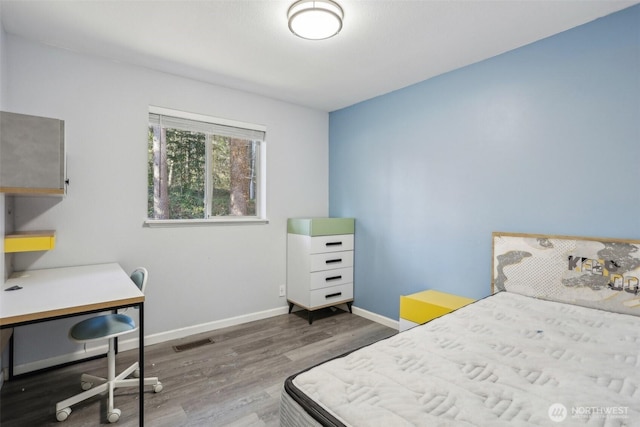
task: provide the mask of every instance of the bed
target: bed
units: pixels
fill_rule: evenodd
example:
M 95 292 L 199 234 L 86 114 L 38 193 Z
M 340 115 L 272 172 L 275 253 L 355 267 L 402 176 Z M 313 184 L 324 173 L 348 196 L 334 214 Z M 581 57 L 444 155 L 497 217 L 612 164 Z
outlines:
M 640 241 L 503 233 L 493 233 L 492 295 L 434 320 L 293 375 L 286 380 L 282 393 L 280 416 L 282 426 L 510 426 L 526 425 L 625 426 L 640 425 L 640 296 L 638 285 L 640 274 Z

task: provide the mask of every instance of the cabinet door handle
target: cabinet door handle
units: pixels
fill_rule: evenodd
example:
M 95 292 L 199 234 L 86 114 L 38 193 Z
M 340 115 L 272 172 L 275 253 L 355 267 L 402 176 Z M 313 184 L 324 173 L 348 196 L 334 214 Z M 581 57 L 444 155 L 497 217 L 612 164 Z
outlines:
M 334 246 L 340 246 L 342 245 L 342 241 L 339 241 L 335 242 L 328 242 L 325 244 L 327 247 Z
M 337 263 L 342 262 L 342 259 L 340 258 L 336 259 L 332 259 L 328 260 L 325 261 L 326 264 Z
M 329 294 L 325 296 L 326 299 L 330 299 L 329 298 L 341 296 L 341 292 L 336 292 L 338 293 Z
M 340 275 L 338 276 L 334 276 L 328 277 L 324 280 L 329 281 L 342 279 L 342 276 Z

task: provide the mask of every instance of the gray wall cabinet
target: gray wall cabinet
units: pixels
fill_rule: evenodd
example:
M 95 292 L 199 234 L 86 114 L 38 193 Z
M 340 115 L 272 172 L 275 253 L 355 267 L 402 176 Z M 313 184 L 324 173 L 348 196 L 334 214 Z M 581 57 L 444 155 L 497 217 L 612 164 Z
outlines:
M 56 119 L 6 112 L 0 112 L 0 192 L 15 194 L 40 194 L 65 195 L 65 156 L 64 121 Z

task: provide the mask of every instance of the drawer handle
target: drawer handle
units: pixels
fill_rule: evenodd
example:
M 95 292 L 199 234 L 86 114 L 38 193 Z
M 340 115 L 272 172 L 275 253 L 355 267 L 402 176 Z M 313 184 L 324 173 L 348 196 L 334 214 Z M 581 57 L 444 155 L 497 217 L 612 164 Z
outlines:
M 327 281 L 338 280 L 342 279 L 342 276 L 340 275 L 336 276 L 327 277 L 325 280 Z
M 326 245 L 327 247 L 334 246 L 340 246 L 342 245 L 342 241 L 337 241 L 339 242 L 327 242 Z
M 326 264 L 338 263 L 342 262 L 342 259 L 340 258 L 336 259 L 332 259 L 328 260 L 325 261 Z
M 335 293 L 326 295 L 325 298 L 328 299 L 334 297 L 342 296 L 340 295 L 343 293 L 339 292 L 337 292 Z

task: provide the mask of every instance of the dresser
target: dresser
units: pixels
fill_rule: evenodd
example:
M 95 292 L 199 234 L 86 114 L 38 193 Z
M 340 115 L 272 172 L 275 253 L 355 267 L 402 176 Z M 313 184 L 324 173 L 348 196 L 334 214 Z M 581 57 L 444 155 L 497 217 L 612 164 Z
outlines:
M 290 313 L 295 305 L 308 310 L 308 321 L 312 323 L 314 310 L 346 303 L 350 312 L 353 299 L 353 273 L 355 220 L 351 218 L 293 218 L 288 220 L 287 249 L 287 297 Z

